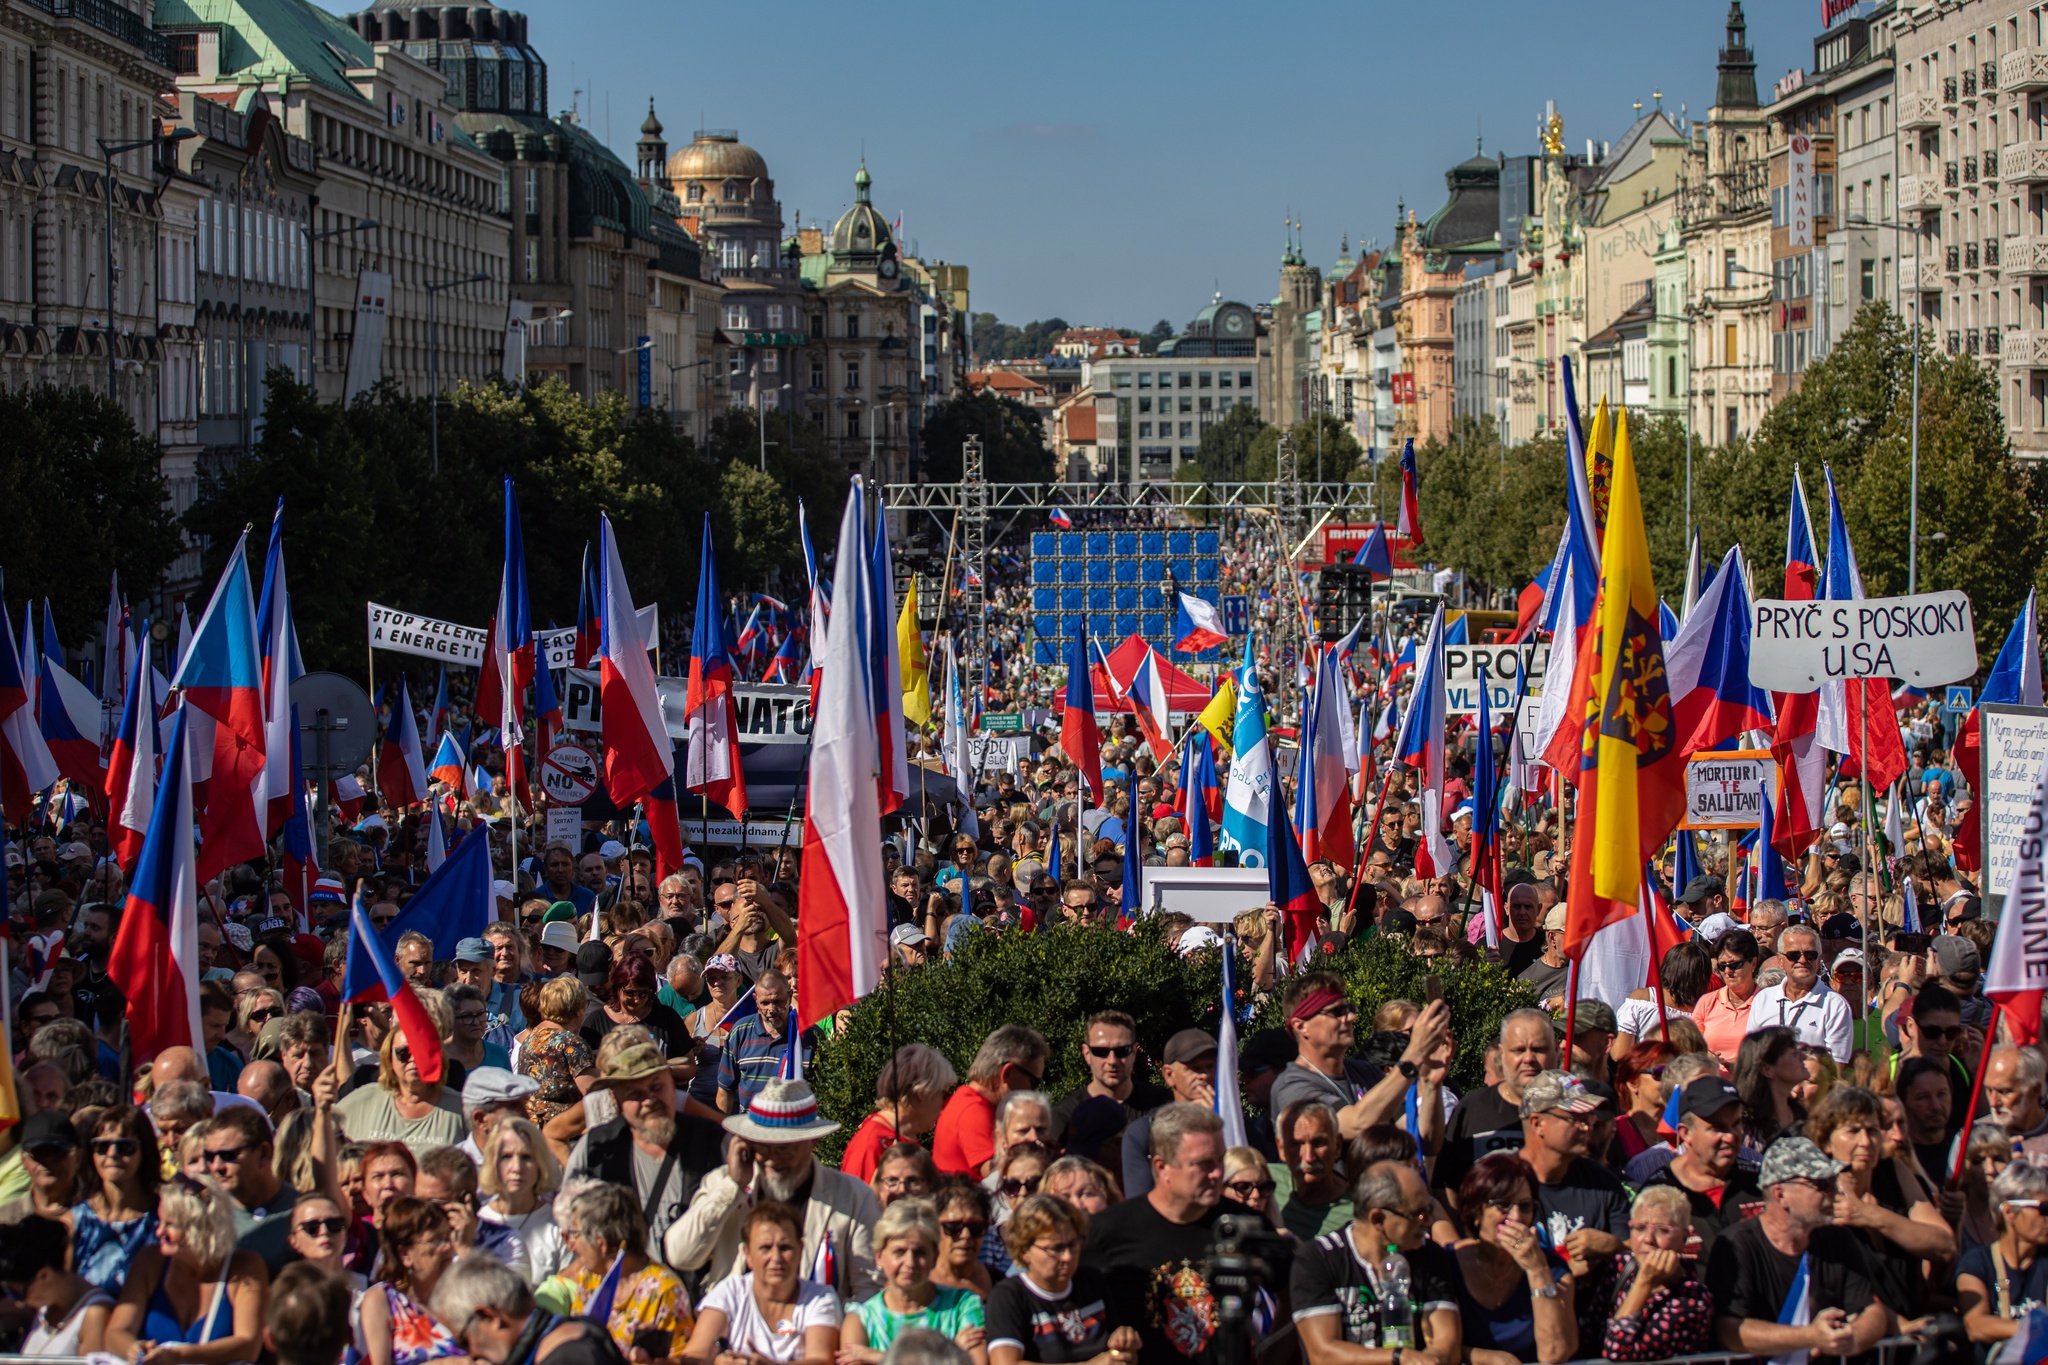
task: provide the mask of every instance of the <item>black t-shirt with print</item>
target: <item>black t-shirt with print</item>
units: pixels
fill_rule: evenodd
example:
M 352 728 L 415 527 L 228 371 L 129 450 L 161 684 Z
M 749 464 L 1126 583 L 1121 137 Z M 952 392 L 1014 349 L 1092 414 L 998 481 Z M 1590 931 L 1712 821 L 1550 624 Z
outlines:
M 1778 1323 L 1802 1258 L 1782 1252 L 1767 1239 L 1761 1219 L 1748 1219 L 1725 1231 L 1715 1242 L 1702 1278 L 1715 1295 L 1717 1311 L 1724 1316 Z M 1854 1318 L 1879 1297 L 1877 1285 L 1864 1247 L 1851 1229 L 1823 1226 L 1812 1231 L 1807 1252 L 1811 1319 L 1834 1307 Z
M 1624 1242 L 1628 1241 L 1629 1195 L 1619 1178 L 1610 1170 L 1586 1158 L 1577 1158 L 1568 1166 L 1560 1179 L 1552 1183 L 1537 1182 L 1536 1196 L 1539 1207 L 1539 1229 L 1547 1245 L 1562 1252 L 1569 1234 L 1586 1227 L 1606 1232 Z
M 1519 1103 L 1502 1098 L 1498 1086 L 1487 1086 L 1463 1097 L 1453 1110 L 1446 1126 L 1442 1149 L 1434 1170 L 1432 1184 L 1437 1188 L 1455 1191 L 1474 1164 L 1484 1157 L 1500 1150 L 1518 1150 L 1524 1141 Z
M 1757 1215 L 1763 1207 L 1764 1195 L 1757 1182 L 1758 1169 L 1754 1163 L 1739 1160 L 1723 1184 L 1705 1192 L 1690 1189 L 1681 1182 L 1667 1163 L 1641 1182 L 1643 1188 L 1666 1186 L 1683 1191 L 1687 1196 L 1692 1215 L 1691 1231 L 1684 1254 L 1686 1258 L 1705 1263 L 1719 1237 L 1731 1227 Z
M 1103 1276 L 1105 1303 L 1118 1322 L 1134 1326 L 1143 1338 L 1139 1365 L 1220 1365 L 1214 1341 L 1219 1307 L 1202 1271 L 1213 1237 L 1213 1225 L 1224 1209 L 1212 1207 L 1191 1223 L 1173 1223 L 1159 1213 L 1145 1196 L 1114 1204 L 1092 1221 L 1081 1264 Z
M 1021 1350 L 1024 1360 L 1052 1365 L 1077 1365 L 1105 1352 L 1109 1336 L 1122 1322 L 1111 1313 L 1102 1274 L 1085 1266 L 1077 1270 L 1064 1295 L 1052 1297 L 1021 1274 L 1005 1277 L 994 1286 L 986 1303 L 986 1330 L 989 1347 L 1007 1343 Z
M 1359 1255 L 1353 1233 L 1356 1224 L 1348 1224 L 1307 1242 L 1296 1254 L 1290 1283 L 1293 1317 L 1297 1324 L 1310 1317 L 1334 1314 L 1340 1317 L 1339 1340 L 1362 1347 L 1378 1348 L 1380 1326 L 1376 1268 L 1370 1269 Z M 1420 1320 L 1439 1308 L 1457 1312 L 1459 1272 L 1449 1253 L 1434 1244 L 1426 1243 L 1414 1251 L 1403 1253 L 1410 1266 L 1410 1294 L 1417 1345 L 1427 1345 Z

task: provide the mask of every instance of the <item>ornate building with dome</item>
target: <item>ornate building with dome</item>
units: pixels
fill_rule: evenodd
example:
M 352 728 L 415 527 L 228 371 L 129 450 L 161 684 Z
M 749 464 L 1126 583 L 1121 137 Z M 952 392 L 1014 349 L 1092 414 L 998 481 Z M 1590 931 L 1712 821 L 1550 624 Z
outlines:
M 614 390 L 636 405 L 663 408 L 700 438 L 720 392 L 717 365 L 708 362 L 716 320 L 716 289 L 702 279 L 698 243 L 667 214 L 655 211 L 648 184 L 584 127 L 575 112 L 548 116 L 548 65 L 526 42 L 527 16 L 493 7 L 433 4 L 423 0 L 379 0 L 347 20 L 367 43 L 401 45 L 406 55 L 441 72 L 460 132 L 501 165 L 499 208 L 510 219 L 510 307 L 504 369 L 508 378 L 558 378 L 587 399 Z M 651 107 L 642 141 L 662 131 Z

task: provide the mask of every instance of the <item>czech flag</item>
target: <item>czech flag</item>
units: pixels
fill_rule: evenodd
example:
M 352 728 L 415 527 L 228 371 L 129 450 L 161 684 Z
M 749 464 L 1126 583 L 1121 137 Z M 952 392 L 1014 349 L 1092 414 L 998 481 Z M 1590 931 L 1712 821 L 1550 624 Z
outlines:
M 1420 780 L 1421 836 L 1415 851 L 1415 874 L 1424 879 L 1448 875 L 1455 869 L 1455 852 L 1444 836 L 1444 748 L 1447 716 L 1446 673 L 1444 657 L 1444 609 L 1438 604 L 1419 656 L 1421 664 L 1392 757 L 1418 772 Z
M 601 739 L 607 790 L 616 806 L 624 810 L 635 800 L 643 801 L 656 855 L 657 881 L 682 866 L 683 846 L 677 812 L 672 743 L 664 725 L 654 674 L 608 516 L 601 520 L 600 561 L 601 648 Z M 735 742 L 728 755 L 732 769 L 733 795 L 744 815 L 745 795 Z M 696 636 L 707 635 L 706 621 L 716 622 L 714 596 L 711 616 L 698 615 Z M 700 663 L 692 657 L 692 694 L 697 686 Z
M 563 712 L 552 679 L 552 671 L 544 658 L 537 663 L 534 680 L 535 710 L 539 727 L 539 751 L 542 758 L 552 748 L 563 729 Z
M 401 673 L 398 680 L 391 721 L 386 727 L 381 746 L 377 774 L 379 789 L 388 805 L 403 808 L 425 801 L 428 795 L 428 779 L 414 712 L 405 678 Z
M 803 660 L 800 631 L 792 630 L 783 639 L 775 655 L 771 660 L 763 678 L 763 682 L 795 683 L 799 681 Z
M 1979 702 L 2039 706 L 2043 704 L 2043 673 L 2040 635 L 2038 624 L 2036 591 L 2031 591 L 1984 681 Z
M 1847 756 L 1837 775 L 1866 773 L 1873 790 L 1883 790 L 1904 776 L 1909 766 L 1887 678 L 1863 678 L 1821 684 L 1816 729 L 1822 747 Z M 1865 593 L 1830 469 L 1828 472 L 1830 546 L 1823 580 L 1828 601 L 1863 600 Z
M 1176 602 L 1173 649 L 1178 653 L 1195 653 L 1227 643 L 1229 637 L 1223 629 L 1215 606 L 1199 597 L 1184 591 L 1169 572 L 1169 585 Z
M 876 604 L 868 583 L 862 482 L 855 477 L 842 514 L 832 606 L 835 628 L 828 633 L 820 669 L 798 893 L 799 917 L 805 927 L 797 943 L 802 990 L 797 997 L 796 1029 L 808 1028 L 872 992 L 881 981 L 887 957 L 888 912 L 881 864 L 880 795 L 874 780 L 878 760 L 876 714 L 883 699 L 873 696 L 874 673 L 867 663 Z
M 1163 762 L 1172 752 L 1173 747 L 1168 735 L 1171 723 L 1167 690 L 1159 665 L 1159 655 L 1148 645 L 1132 679 L 1126 699 L 1155 760 Z
M 300 933 L 310 932 L 310 885 L 318 874 L 304 780 L 297 706 L 291 707 L 290 774 L 293 797 L 292 813 L 282 830 L 282 885 L 298 914 Z
M 1420 521 L 1418 493 L 1418 477 L 1412 436 L 1407 439 L 1400 463 L 1402 485 L 1397 527 L 1397 533 L 1415 545 L 1422 544 L 1423 537 Z
M 108 839 L 110 851 L 125 875 L 133 877 L 154 812 L 157 771 L 157 727 L 153 679 L 146 648 L 138 650 L 132 660 L 121 717 L 110 755 L 106 789 L 109 800 Z M 145 620 L 141 639 L 148 641 L 148 624 Z
M 1048 513 L 1048 521 L 1054 526 L 1063 530 L 1071 530 L 1073 526 L 1072 518 L 1062 508 L 1054 507 Z
M 1384 523 L 1376 522 L 1367 538 L 1352 561 L 1354 566 L 1367 568 L 1375 580 L 1391 579 L 1393 572 L 1392 556 Z
M 1188 739 L 1182 761 L 1183 819 L 1187 829 L 1191 865 L 1203 867 L 1213 866 L 1216 847 L 1214 826 L 1221 818 L 1222 794 L 1215 767 L 1212 743 L 1207 732 L 1197 729 Z
M 40 660 L 39 718 L 44 741 L 62 776 L 70 780 L 74 788 L 96 792 L 104 789 L 106 777 L 99 744 L 102 721 L 98 697 L 62 665 L 62 654 L 47 599 L 43 605 L 43 640 Z
M 290 759 L 295 733 L 292 729 L 290 687 L 305 672 L 300 658 L 285 572 L 282 541 L 283 497 L 279 499 L 273 518 L 257 615 L 258 641 L 262 656 L 265 720 L 265 761 L 264 778 L 266 835 L 275 836 L 292 816 L 295 801 Z M 445 691 L 440 700 L 445 707 Z
M 685 789 L 707 795 L 735 817 L 743 819 L 749 804 L 739 749 L 739 724 L 734 693 L 734 671 L 718 622 L 720 597 L 709 512 L 703 521 L 696 615 L 689 666 L 686 708 Z M 641 650 L 640 657 L 652 693 L 652 676 Z M 658 704 L 652 713 L 652 725 L 660 726 Z
M 1061 746 L 1067 757 L 1076 764 L 1091 800 L 1100 803 L 1105 797 L 1100 758 L 1100 742 L 1094 707 L 1094 692 L 1090 675 L 1086 615 L 1076 613 L 1067 654 L 1067 675 L 1064 710 L 1061 722 Z
M 431 779 L 442 783 L 453 791 L 460 793 L 463 789 L 466 761 L 452 734 L 444 733 L 441 737 L 428 774 Z
M 504 559 L 499 592 L 483 656 L 473 710 L 480 719 L 521 713 L 520 700 L 534 677 L 535 657 L 521 527 L 511 478 L 503 479 L 504 533 Z M 511 705 L 505 696 L 509 655 Z M 504 738 L 508 748 L 519 742 L 509 735 Z
M 443 1054 L 437 1026 L 396 963 L 394 953 L 378 936 L 359 893 L 350 909 L 342 1003 L 390 1002 L 403 1041 L 412 1052 L 414 1066 L 429 1085 L 440 1081 L 443 1071 Z
M 1295 816 L 1302 841 L 1302 856 L 1309 861 L 1324 859 L 1348 870 L 1354 861 L 1344 715 L 1347 706 L 1333 651 L 1323 651 L 1315 665 L 1315 681 L 1303 718 Z
M 195 861 L 190 722 L 195 713 L 190 705 L 178 707 L 169 731 L 161 783 L 109 960 L 109 975 L 125 996 L 132 1055 L 137 1063 L 149 1061 L 169 1046 L 203 1046 L 199 1007 L 198 872 Z
M 192 645 L 173 680 L 191 711 L 192 777 L 195 796 L 201 807 L 198 876 L 202 884 L 233 863 L 264 857 L 267 833 L 266 727 L 261 656 L 245 553 L 246 532 L 233 549 L 215 592 L 194 629 Z M 201 774 L 205 775 L 203 799 L 199 796 Z
M 37 725 L 33 704 L 33 656 L 19 656 L 4 601 L 0 601 L 0 800 L 16 821 L 26 819 L 37 794 L 56 782 L 60 774 Z
M 1817 738 L 1819 693 L 1793 693 L 1774 696 L 1777 719 L 1772 746 L 1780 777 L 1775 826 L 1775 848 L 1794 858 L 1810 845 L 1823 826 L 1826 758 Z M 1792 601 L 1812 601 L 1817 597 L 1820 564 L 1800 475 L 1796 465 L 1790 498 L 1783 598 Z
M 366 800 L 366 792 L 360 780 L 353 774 L 342 774 L 330 783 L 330 798 L 346 822 L 352 823 L 359 817 Z
M 1739 545 L 1730 549 L 1716 574 L 1665 649 L 1677 742 L 1683 754 L 1709 749 L 1750 729 L 1769 729 L 1776 722 L 1771 696 L 1749 682 L 1751 615 Z
M 576 625 L 575 666 L 581 669 L 594 668 L 600 645 L 600 595 L 596 571 L 591 562 L 590 547 L 586 541 L 579 587 L 579 607 Z
M 1270 899 L 1281 912 L 1287 961 L 1299 970 L 1311 959 L 1318 945 L 1317 922 L 1323 911 L 1283 802 L 1275 802 L 1268 827 L 1267 868 Z

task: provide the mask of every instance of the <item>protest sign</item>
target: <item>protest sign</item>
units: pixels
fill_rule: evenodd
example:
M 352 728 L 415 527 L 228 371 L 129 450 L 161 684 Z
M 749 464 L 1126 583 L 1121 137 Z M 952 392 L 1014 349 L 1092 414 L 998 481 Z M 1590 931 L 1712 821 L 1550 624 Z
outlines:
M 1983 863 L 1980 888 L 1988 908 L 1997 906 L 2011 891 L 2024 829 L 2048 748 L 2048 708 L 1988 703 L 1979 707 L 1982 778 L 1973 815 L 1981 820 Z
M 1680 826 L 1687 829 L 1750 829 L 1759 826 L 1764 804 L 1775 800 L 1776 765 L 1770 752 L 1764 750 L 1704 751 L 1690 757 L 1686 767 L 1686 810 Z
M 742 765 L 753 810 L 788 808 L 801 777 L 811 729 L 808 688 L 802 685 L 739 683 L 734 688 Z M 560 686 L 564 730 L 593 735 L 601 730 L 602 697 L 599 676 L 595 671 L 569 669 Z M 686 738 L 687 679 L 660 676 L 655 683 L 665 727 L 673 742 Z M 699 816 L 698 797 L 678 791 L 685 815 Z M 679 752 L 677 764 L 679 782 L 686 767 Z
M 1786 693 L 1812 693 L 1827 681 L 1884 677 L 1924 688 L 1969 679 L 1978 669 L 1973 622 L 1968 596 L 1953 590 L 1912 596 L 1844 601 L 1793 601 L 1763 598 L 1753 602 L 1749 678 L 1758 687 Z
M 1530 675 L 1525 697 L 1540 696 L 1550 648 L 1548 643 L 1496 645 L 1446 645 L 1445 650 L 1447 712 L 1451 714 L 1475 713 L 1479 708 L 1479 679 L 1482 668 L 1487 682 L 1489 712 L 1496 718 L 1513 708 L 1521 674 L 1526 669 Z
M 444 663 L 480 667 L 488 637 L 488 631 L 373 603 L 367 603 L 369 647 L 435 659 Z M 575 629 L 571 628 L 535 632 L 535 637 L 551 669 L 565 669 L 574 665 Z M 658 605 L 652 604 L 637 611 L 648 649 L 655 649 L 659 635 Z

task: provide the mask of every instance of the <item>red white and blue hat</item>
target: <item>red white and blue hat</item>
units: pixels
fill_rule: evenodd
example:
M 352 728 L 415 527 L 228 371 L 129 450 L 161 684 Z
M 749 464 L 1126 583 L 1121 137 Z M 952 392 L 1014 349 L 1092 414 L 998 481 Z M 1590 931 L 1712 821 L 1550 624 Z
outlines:
M 804 1081 L 778 1079 L 767 1082 L 749 1102 L 745 1112 L 723 1118 L 723 1127 L 735 1136 L 754 1142 L 774 1144 L 816 1140 L 837 1131 L 841 1125 L 820 1114 L 815 1094 Z

